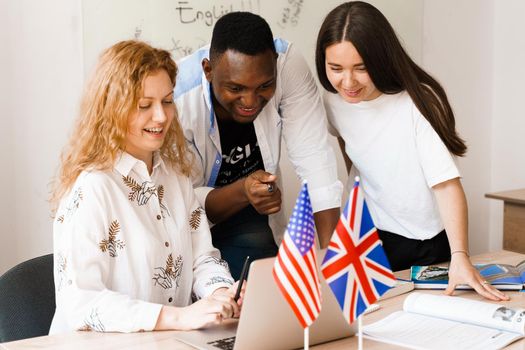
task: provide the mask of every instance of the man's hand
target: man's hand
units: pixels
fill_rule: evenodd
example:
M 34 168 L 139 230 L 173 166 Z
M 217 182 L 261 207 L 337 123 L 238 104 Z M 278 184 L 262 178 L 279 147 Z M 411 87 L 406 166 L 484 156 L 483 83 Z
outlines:
M 267 172 L 261 170 L 257 170 L 246 177 L 244 181 L 244 189 L 246 197 L 252 206 L 256 209 L 259 214 L 269 215 L 280 211 L 282 202 L 280 189 L 277 186 L 275 182 L 277 178 L 276 176 Z

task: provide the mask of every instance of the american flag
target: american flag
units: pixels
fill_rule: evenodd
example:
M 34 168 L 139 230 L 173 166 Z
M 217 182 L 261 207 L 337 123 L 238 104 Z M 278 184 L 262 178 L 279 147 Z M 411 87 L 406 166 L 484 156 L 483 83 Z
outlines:
M 280 290 L 301 324 L 305 328 L 312 324 L 319 315 L 321 307 L 320 284 L 317 269 L 317 262 L 315 248 L 315 235 L 313 213 L 306 183 L 302 187 L 286 230 L 273 269 L 273 276 Z
M 359 186 L 359 179 L 357 178 L 347 204 L 342 214 L 332 237 L 321 267 L 322 273 L 334 294 L 342 310 L 346 320 L 351 323 L 382 295 L 395 284 L 395 277 L 392 272 L 367 206 L 362 192 Z

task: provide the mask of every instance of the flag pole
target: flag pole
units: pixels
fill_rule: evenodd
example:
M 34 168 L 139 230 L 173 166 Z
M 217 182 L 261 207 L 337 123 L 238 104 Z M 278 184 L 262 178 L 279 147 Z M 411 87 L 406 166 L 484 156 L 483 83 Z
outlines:
M 308 350 L 309 348 L 309 327 L 305 327 L 307 328 L 304 328 L 304 350 Z
M 358 318 L 358 350 L 362 350 L 363 349 L 362 332 L 362 317 L 361 314 Z

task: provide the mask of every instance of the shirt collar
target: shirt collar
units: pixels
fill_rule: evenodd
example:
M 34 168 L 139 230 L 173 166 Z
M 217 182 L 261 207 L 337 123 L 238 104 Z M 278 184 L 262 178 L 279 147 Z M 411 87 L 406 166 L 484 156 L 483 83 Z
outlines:
M 120 151 L 117 158 L 114 168 L 123 176 L 128 176 L 133 168 L 138 167 L 146 169 L 145 163 L 132 156 L 128 153 L 124 151 Z M 155 151 L 153 155 L 153 174 L 157 168 L 167 174 L 168 174 L 167 166 L 161 156 L 159 151 Z M 140 173 L 139 169 L 136 170 Z
M 153 173 L 154 173 L 156 168 L 159 168 L 160 171 L 164 172 L 164 174 L 168 175 L 168 170 L 165 162 L 161 156 L 159 151 L 155 151 L 153 157 Z
M 203 94 L 205 102 L 207 107 L 210 112 L 213 112 L 213 105 L 211 95 L 211 85 L 206 78 L 205 74 L 203 72 L 202 76 L 202 80 Z M 210 123 L 212 127 L 214 126 L 214 122 L 213 117 L 210 121 Z
M 117 156 L 117 159 L 114 168 L 123 176 L 128 176 L 131 170 L 139 161 L 139 160 L 135 158 L 126 152 L 122 151 L 121 150 Z

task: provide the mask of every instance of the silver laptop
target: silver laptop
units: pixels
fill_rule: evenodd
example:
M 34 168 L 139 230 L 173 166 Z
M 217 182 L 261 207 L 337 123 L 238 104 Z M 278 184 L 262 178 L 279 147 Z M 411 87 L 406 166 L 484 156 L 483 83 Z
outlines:
M 304 335 L 303 329 L 292 310 L 283 297 L 273 278 L 272 271 L 275 258 L 269 258 L 260 260 L 252 261 L 248 278 L 240 320 L 229 320 L 219 326 L 195 331 L 175 331 L 175 338 L 199 349 L 209 349 L 213 350 L 224 349 L 242 350 L 247 349 L 253 350 L 264 349 L 294 349 L 303 347 Z M 355 335 L 355 326 L 347 323 L 332 292 L 320 274 L 321 282 L 322 306 L 320 315 L 310 328 L 309 333 L 310 344 L 313 345 Z

